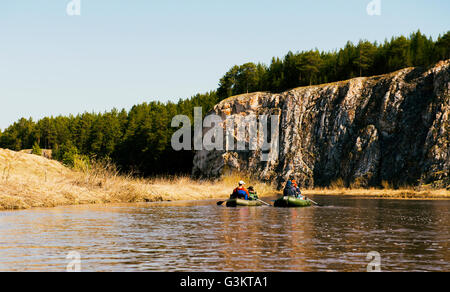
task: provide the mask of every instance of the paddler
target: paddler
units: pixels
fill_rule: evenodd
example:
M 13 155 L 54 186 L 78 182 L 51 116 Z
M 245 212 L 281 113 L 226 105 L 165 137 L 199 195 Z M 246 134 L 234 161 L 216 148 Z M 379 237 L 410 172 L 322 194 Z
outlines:
M 233 193 L 232 198 L 236 198 L 240 199 L 249 200 L 250 195 L 248 190 L 244 188 L 245 183 L 244 181 L 240 181 L 237 188 L 233 191 Z
M 248 188 L 249 196 L 250 200 L 258 200 L 259 198 L 256 191 L 255 191 L 253 186 L 251 186 Z
M 291 180 L 288 180 L 285 187 L 283 194 L 285 196 L 292 197 L 296 197 L 296 190 L 294 186 L 293 185 Z
M 303 198 L 300 188 L 299 189 L 297 182 L 296 184 L 296 180 L 292 180 L 292 184 L 295 189 L 297 199 L 298 198 Z

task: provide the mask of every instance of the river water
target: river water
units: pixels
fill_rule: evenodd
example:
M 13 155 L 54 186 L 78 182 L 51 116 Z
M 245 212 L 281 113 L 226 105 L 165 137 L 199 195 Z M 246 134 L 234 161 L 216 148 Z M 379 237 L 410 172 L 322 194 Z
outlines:
M 133 205 L 97 205 L 64 207 L 6 212 L 0 212 L 0 271 L 64 271 L 71 260 L 66 258 L 70 252 L 79 253 L 82 271 L 295 271 L 367 271 L 367 265 L 379 267 L 383 271 L 450 271 L 450 201 L 413 201 L 315 196 L 314 199 L 326 206 L 297 209 L 282 209 L 269 207 L 231 208 L 216 206 L 215 201 L 137 204 Z M 370 252 L 381 257 L 366 258 Z

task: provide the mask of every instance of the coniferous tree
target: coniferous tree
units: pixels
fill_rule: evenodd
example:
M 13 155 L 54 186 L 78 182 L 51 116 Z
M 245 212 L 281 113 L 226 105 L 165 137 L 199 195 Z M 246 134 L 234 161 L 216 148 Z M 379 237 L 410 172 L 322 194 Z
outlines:
M 367 41 L 360 41 L 357 47 L 357 50 L 359 54 L 354 62 L 359 68 L 359 75 L 360 77 L 366 74 L 368 71 L 373 65 L 375 52 L 376 52 L 376 46 L 373 44 Z

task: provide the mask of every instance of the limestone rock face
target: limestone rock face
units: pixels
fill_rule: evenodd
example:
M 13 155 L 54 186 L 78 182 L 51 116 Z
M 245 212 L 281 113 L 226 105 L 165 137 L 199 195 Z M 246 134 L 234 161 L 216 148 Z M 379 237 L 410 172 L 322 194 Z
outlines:
M 409 68 L 386 75 L 367 78 L 360 78 L 329 84 L 298 88 L 279 94 L 261 92 L 232 97 L 217 104 L 212 113 L 239 124 L 246 116 L 277 115 L 279 120 L 278 134 L 279 152 L 267 161 L 261 159 L 262 149 L 197 151 L 194 160 L 193 176 L 216 177 L 233 170 L 250 173 L 265 181 L 275 182 L 280 186 L 291 177 L 295 177 L 303 187 L 327 186 L 338 180 L 347 186 L 356 185 L 361 187 L 376 186 L 385 181 L 397 186 L 422 184 L 437 187 L 449 187 L 450 153 L 449 123 L 450 101 L 450 59 L 436 64 L 432 69 Z

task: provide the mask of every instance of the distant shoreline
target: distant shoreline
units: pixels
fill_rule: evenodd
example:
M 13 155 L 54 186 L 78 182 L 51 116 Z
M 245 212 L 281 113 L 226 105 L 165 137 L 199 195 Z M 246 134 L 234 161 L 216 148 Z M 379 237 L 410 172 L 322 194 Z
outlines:
M 326 196 L 361 197 L 387 199 L 417 200 L 450 200 L 450 190 L 440 189 L 442 190 L 428 190 L 418 191 L 410 189 L 400 189 L 396 190 L 388 189 L 312 189 L 303 191 L 303 194 L 307 196 L 321 195 Z
M 10 212 L 27 210 L 56 208 L 65 207 L 90 206 L 110 206 L 123 205 L 146 204 L 158 203 L 167 204 L 173 204 L 187 202 L 195 202 L 223 200 L 228 198 L 222 197 L 218 197 L 186 196 L 186 198 L 181 198 L 173 200 L 171 199 L 165 199 L 152 201 L 150 200 L 122 201 L 100 202 L 101 201 L 93 202 L 70 203 L 58 205 L 43 205 L 26 208 L 21 207 L 4 209 L 0 208 L 0 212 Z M 450 196 L 435 197 L 415 196 L 403 197 L 396 194 L 387 195 L 373 194 L 371 195 L 363 192 L 371 191 L 367 189 L 362 189 L 358 190 L 352 190 L 352 194 L 339 193 L 335 191 L 328 192 L 320 192 L 312 190 L 303 191 L 303 195 L 314 198 L 314 196 L 337 197 L 352 199 L 379 200 L 393 200 L 416 201 L 450 201 Z M 272 196 L 265 196 L 261 197 L 262 200 L 266 200 L 273 197 L 281 196 L 282 193 L 278 193 Z

